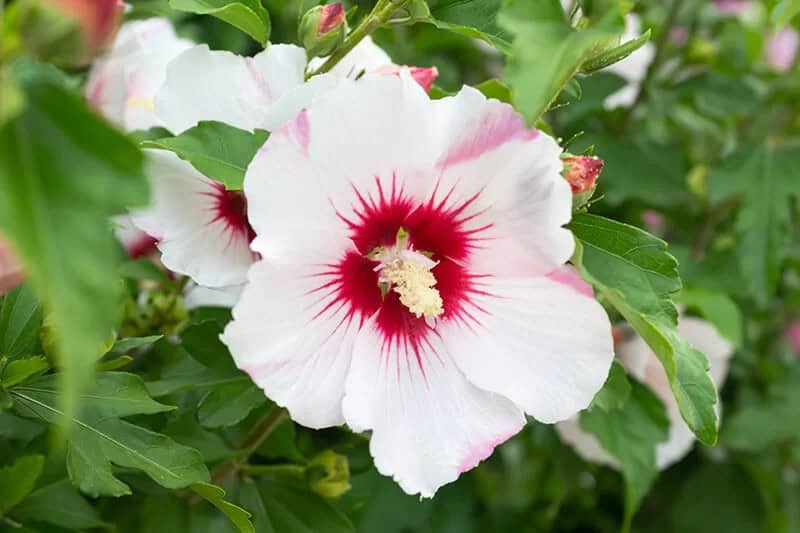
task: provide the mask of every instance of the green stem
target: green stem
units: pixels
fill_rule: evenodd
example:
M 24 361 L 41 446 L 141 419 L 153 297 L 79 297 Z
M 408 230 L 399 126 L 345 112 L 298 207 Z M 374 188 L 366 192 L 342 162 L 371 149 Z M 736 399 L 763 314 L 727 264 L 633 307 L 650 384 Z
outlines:
M 302 465 L 290 464 L 264 465 L 257 465 L 243 464 L 241 467 L 241 471 L 253 475 L 276 474 L 289 474 L 301 477 L 305 474 L 306 467 Z
M 217 467 L 212 474 L 212 484 L 219 484 L 238 472 L 247 462 L 250 457 L 258 448 L 273 432 L 280 424 L 288 418 L 288 414 L 286 410 L 280 407 L 274 406 L 259 420 L 247 436 L 242 442 L 239 447 L 242 451 L 242 455 Z
M 375 30 L 386 23 L 394 12 L 405 4 L 409 0 L 379 0 L 373 9 L 348 36 L 339 48 L 332 54 L 328 58 L 317 70 L 307 75 L 307 78 L 320 74 L 328 72 L 360 42 Z

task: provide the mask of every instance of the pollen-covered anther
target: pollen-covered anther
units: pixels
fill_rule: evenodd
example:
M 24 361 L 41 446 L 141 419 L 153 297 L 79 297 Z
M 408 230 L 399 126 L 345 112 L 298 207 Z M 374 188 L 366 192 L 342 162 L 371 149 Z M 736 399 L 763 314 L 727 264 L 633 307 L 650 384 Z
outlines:
M 409 309 L 417 318 L 424 317 L 428 320 L 432 320 L 439 316 L 443 313 L 443 302 L 439 291 L 435 288 L 436 280 L 428 264 L 411 260 L 400 260 L 385 266 L 381 273 L 381 279 L 388 284 L 399 295 L 401 303 Z

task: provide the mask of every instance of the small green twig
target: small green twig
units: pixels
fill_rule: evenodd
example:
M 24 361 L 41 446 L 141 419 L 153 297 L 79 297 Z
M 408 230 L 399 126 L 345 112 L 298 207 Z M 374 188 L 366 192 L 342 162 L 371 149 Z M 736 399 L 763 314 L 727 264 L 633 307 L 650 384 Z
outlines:
M 328 58 L 317 70 L 307 75 L 307 78 L 323 73 L 328 72 L 360 42 L 376 29 L 386 23 L 394 12 L 405 4 L 409 0 L 379 0 L 373 9 L 347 37 L 340 47 L 332 54 Z

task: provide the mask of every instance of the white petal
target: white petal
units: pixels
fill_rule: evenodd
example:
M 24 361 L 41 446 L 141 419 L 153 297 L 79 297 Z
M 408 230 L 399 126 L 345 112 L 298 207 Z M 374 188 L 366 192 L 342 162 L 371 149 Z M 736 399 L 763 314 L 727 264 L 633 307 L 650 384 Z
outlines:
M 187 309 L 194 309 L 200 307 L 232 307 L 238 302 L 245 285 L 234 286 L 220 289 L 214 289 L 198 285 L 188 286 L 184 293 L 184 301 Z
M 343 423 L 341 408 L 346 373 L 350 365 L 352 348 L 360 322 L 355 316 L 348 317 L 348 309 L 344 306 L 329 306 L 323 291 L 319 291 L 320 280 L 317 267 L 280 266 L 261 261 L 253 266 L 249 274 L 249 282 L 233 312 L 234 319 L 227 327 L 221 339 L 230 349 L 238 367 L 249 374 L 255 383 L 276 403 L 287 408 L 295 421 L 312 428 L 335 426 Z
M 628 81 L 628 85 L 608 96 L 604 101 L 603 105 L 605 109 L 612 109 L 616 107 L 629 107 L 635 100 L 640 90 L 640 86 L 646 75 L 647 71 L 655 56 L 655 46 L 652 42 L 648 42 L 624 59 L 606 68 L 605 71 L 619 75 Z M 620 43 L 624 43 L 640 36 L 641 32 L 641 21 L 637 15 L 631 13 L 625 16 L 625 30 Z
M 85 95 L 90 102 L 103 116 L 127 130 L 144 129 L 161 124 L 154 113 L 153 100 L 156 92 L 164 81 L 167 63 L 192 45 L 191 41 L 178 38 L 168 19 L 154 18 L 123 24 L 110 51 L 92 65 L 85 88 Z
M 186 51 L 169 64 L 165 83 L 156 96 L 155 102 L 157 114 L 171 131 L 178 133 L 192 127 L 202 120 L 221 121 L 247 131 L 264 127 L 271 107 L 285 95 L 304 82 L 305 54 L 301 48 L 291 45 L 272 45 L 252 58 L 244 57 L 225 51 L 210 51 L 207 45 L 200 45 Z
M 158 239 L 163 265 L 175 272 L 188 275 L 199 284 L 210 287 L 222 287 L 242 284 L 246 279 L 246 272 L 254 260 L 247 237 L 229 229 L 224 220 L 218 220 L 215 208 L 218 185 L 201 174 L 189 164 L 170 152 L 157 150 L 148 150 L 148 168 L 151 179 L 152 206 L 133 213 L 133 221 L 144 231 Z
M 569 186 L 561 175 L 560 147 L 551 137 L 526 127 L 523 120 L 509 105 L 487 99 L 477 90 L 466 87 L 455 96 L 438 101 L 439 123 L 446 125 L 442 141 L 443 150 L 438 161 L 441 171 L 439 187 L 440 195 L 450 194 L 452 205 L 458 205 L 479 194 L 462 216 L 470 218 L 468 228 L 485 228 L 480 233 L 483 246 L 476 250 L 469 267 L 474 271 L 508 276 L 529 275 L 543 275 L 562 265 L 572 255 L 574 244 L 571 232 L 561 227 L 571 219 L 572 198 Z
M 393 76 L 372 76 L 357 83 L 345 79 L 335 88 L 316 97 L 313 106 L 273 133 L 251 163 L 245 179 L 244 188 L 250 210 L 250 220 L 258 236 L 251 246 L 267 260 L 284 261 L 308 252 L 316 254 L 320 246 L 340 251 L 348 247 L 347 228 L 341 216 L 352 218 L 357 199 L 354 189 L 366 194 L 377 194 L 376 178 L 380 180 L 388 192 L 394 175 L 406 195 L 420 199 L 431 188 L 435 151 L 432 147 L 430 112 L 432 103 L 424 92 L 409 75 Z
M 593 299 L 577 292 L 571 287 L 545 277 L 537 278 L 487 278 L 480 286 L 481 293 L 472 295 L 472 306 L 464 318 L 443 323 L 440 331 L 457 364 L 471 382 L 480 387 L 506 396 L 539 421 L 551 423 L 567 419 L 587 407 L 606 379 L 613 359 L 613 345 L 610 322 L 603 308 Z
M 392 476 L 407 493 L 431 498 L 438 488 L 457 479 L 460 473 L 472 468 L 492 453 L 494 447 L 519 431 L 525 424 L 524 416 L 518 407 L 503 397 L 477 388 L 466 380 L 441 342 L 433 334 L 416 354 L 407 344 L 391 343 L 387 346 L 373 324 L 367 324 L 359 335 L 354 350 L 352 365 L 347 381 L 343 408 L 346 421 L 356 431 L 372 430 L 370 449 L 379 473 Z

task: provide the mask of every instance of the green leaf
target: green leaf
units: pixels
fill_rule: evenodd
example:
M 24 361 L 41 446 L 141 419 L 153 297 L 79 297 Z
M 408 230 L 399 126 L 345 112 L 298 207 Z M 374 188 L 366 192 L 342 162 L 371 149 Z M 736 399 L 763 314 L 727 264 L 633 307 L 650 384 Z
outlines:
M 510 89 L 507 85 L 500 80 L 496 79 L 489 79 L 475 86 L 475 87 L 488 98 L 493 98 L 505 103 L 511 103 L 511 99 L 512 97 Z
M 37 351 L 39 343 L 39 334 L 42 322 L 42 312 L 39 302 L 31 288 L 26 284 L 19 287 L 5 296 L 0 307 L 0 354 L 12 358 L 24 355 L 29 355 Z
M 504 0 L 441 0 L 431 4 L 432 22 L 436 27 L 466 36 L 484 40 L 502 52 L 508 53 L 511 49 L 511 35 L 497 24 L 497 18 Z
M 125 339 L 118 339 L 111 348 L 110 352 L 115 353 L 124 353 L 134 349 L 152 344 L 163 338 L 163 335 L 156 335 L 152 336 L 123 338 Z
M 254 409 L 266 403 L 264 392 L 251 382 L 244 381 L 216 387 L 207 393 L 200 402 L 197 412 L 198 419 L 202 426 L 209 428 L 229 427 L 239 423 Z
M 199 172 L 225 185 L 228 190 L 241 190 L 246 170 L 258 150 L 266 141 L 269 134 L 262 130 L 256 130 L 254 134 L 220 122 L 210 121 L 201 121 L 195 126 L 174 137 L 142 142 L 144 147 L 171 151 L 194 166 Z
M 640 48 L 649 41 L 652 32 L 648 29 L 645 33 L 618 46 L 612 48 L 596 55 L 584 63 L 580 67 L 580 72 L 586 74 L 590 74 L 607 67 L 624 59 Z
M 673 392 L 684 420 L 702 442 L 713 446 L 717 437 L 716 415 L 714 407 L 717 398 L 715 386 L 708 374 L 709 362 L 703 353 L 695 349 L 677 333 L 677 310 L 671 298 L 681 287 L 676 261 L 666 250 L 666 243 L 638 228 L 593 215 L 579 214 L 574 217 L 570 227 L 578 240 L 573 260 L 585 279 L 594 285 L 597 291 L 622 314 L 656 354 L 664 367 Z
M 255 494 L 251 493 L 249 499 L 261 508 L 259 512 L 253 513 L 257 530 L 272 533 L 353 533 L 355 529 L 347 517 L 318 495 L 310 490 L 304 481 L 270 476 L 264 476 L 257 481 L 258 494 L 260 501 L 254 498 Z M 247 502 L 247 495 L 242 500 L 242 505 L 249 509 L 254 509 Z
M 726 338 L 737 348 L 742 346 L 742 315 L 740 309 L 730 296 L 723 292 L 697 287 L 685 287 L 676 297 L 677 301 L 698 312 L 706 319 L 713 324 L 720 334 Z
M 226 345 L 219 339 L 224 327 L 220 323 L 214 320 L 207 320 L 187 327 L 181 334 L 181 344 L 191 357 L 205 366 L 212 369 L 221 369 L 232 370 L 236 368 L 235 364 Z
M 94 497 L 102 495 L 119 496 L 130 493 L 130 489 L 112 474 L 111 464 L 142 470 L 158 483 L 170 489 L 181 489 L 195 483 L 208 481 L 209 475 L 201 455 L 195 450 L 179 444 L 167 437 L 122 420 L 118 417 L 162 412 L 173 409 L 149 398 L 142 382 L 138 376 L 122 373 L 104 373 L 98 375 L 95 386 L 82 395 L 82 408 L 79 414 L 71 419 L 73 426 L 68 434 L 67 465 L 71 479 L 84 492 Z M 11 393 L 15 401 L 15 409 L 24 416 L 35 417 L 50 423 L 56 422 L 65 414 L 58 409 L 60 393 L 56 386 L 57 376 L 46 376 L 27 385 L 14 388 Z
M 800 12 L 800 0 L 779 0 L 774 7 L 771 14 L 771 19 L 776 26 L 783 26 L 790 23 Z
M 763 495 L 750 475 L 740 466 L 733 464 L 715 464 L 711 463 L 694 472 L 683 484 L 674 503 L 671 515 L 672 531 L 684 533 L 757 533 L 776 530 L 763 528 L 766 512 Z
M 800 410 L 800 375 L 791 374 L 772 386 L 765 397 L 752 399 L 740 408 L 727 413 L 720 438 L 721 442 L 727 446 L 739 450 L 754 452 L 760 452 L 783 441 L 800 438 L 800 419 L 797 415 Z
M 44 455 L 29 455 L 17 458 L 12 465 L 0 469 L 0 514 L 4 514 L 14 507 L 32 491 L 42 471 L 44 464 Z
M 2 372 L 0 380 L 0 384 L 7 389 L 24 382 L 37 375 L 46 372 L 50 367 L 49 363 L 46 357 L 40 356 L 19 359 L 9 362 Z
M 758 303 L 765 304 L 768 298 L 775 293 L 781 265 L 789 244 L 788 226 L 791 214 L 790 200 L 792 196 L 800 198 L 800 181 L 796 179 L 796 170 L 800 165 L 800 151 L 794 146 L 773 147 L 765 144 L 761 146 L 746 146 L 723 161 L 708 174 L 709 199 L 713 202 L 720 202 L 736 196 L 742 200 L 736 219 L 736 232 L 739 237 L 737 251 L 740 265 L 750 293 Z
M 49 524 L 62 528 L 71 529 L 105 528 L 109 526 L 101 518 L 97 512 L 79 492 L 71 486 L 69 480 L 65 479 L 56 483 L 40 488 L 32 493 L 17 506 L 11 514 L 16 521 L 26 523 L 30 521 Z
M 658 397 L 645 386 L 635 381 L 630 381 L 630 396 L 620 408 L 611 410 L 595 409 L 584 411 L 580 414 L 579 423 L 582 429 L 593 434 L 604 449 L 616 459 L 626 480 L 625 508 L 626 521 L 630 520 L 658 474 L 656 463 L 656 446 L 668 438 L 669 424 L 663 404 Z
M 44 429 L 41 425 L 30 421 L 7 412 L 0 412 L 0 438 L 17 441 L 25 445 L 42 433 Z
M 226 494 L 222 488 L 208 483 L 198 483 L 191 486 L 194 491 L 220 510 L 225 514 L 241 533 L 255 533 L 255 528 L 250 520 L 251 514 L 242 508 L 227 501 L 224 498 Z
M 268 43 L 271 27 L 269 13 L 261 4 L 260 0 L 169 0 L 169 5 L 174 9 L 191 13 L 211 15 L 224 21 L 243 31 L 264 46 Z
M 127 137 L 110 126 L 90 109 L 81 95 L 69 91 L 40 72 L 46 68 L 28 65 L 20 77 L 28 102 L 26 110 L 0 128 L 0 226 L 20 254 L 29 272 L 30 281 L 48 312 L 54 327 L 56 345 L 64 371 L 61 375 L 64 389 L 62 411 L 73 414 L 78 392 L 88 381 L 106 340 L 116 324 L 121 287 L 117 271 L 117 244 L 108 219 L 128 207 L 146 204 L 147 184 L 142 168 L 142 156 L 137 146 Z
M 621 408 L 626 402 L 630 394 L 631 386 L 624 367 L 616 361 L 614 361 L 605 384 L 595 396 L 589 408 L 590 410 L 596 407 L 607 412 Z
M 515 108 L 525 117 L 529 124 L 534 124 L 552 104 L 560 92 L 574 75 L 579 72 L 581 66 L 607 47 L 610 40 L 622 33 L 622 18 L 612 10 L 597 20 L 595 24 L 581 31 L 576 30 L 568 23 L 559 0 L 507 0 L 499 17 L 500 25 L 514 36 L 513 43 L 504 76 L 511 87 Z
M 193 411 L 187 410 L 181 415 L 171 420 L 164 429 L 163 433 L 182 443 L 198 450 L 207 462 L 211 463 L 232 457 L 242 453 L 241 451 L 231 447 L 218 433 L 206 430 L 199 425 Z

